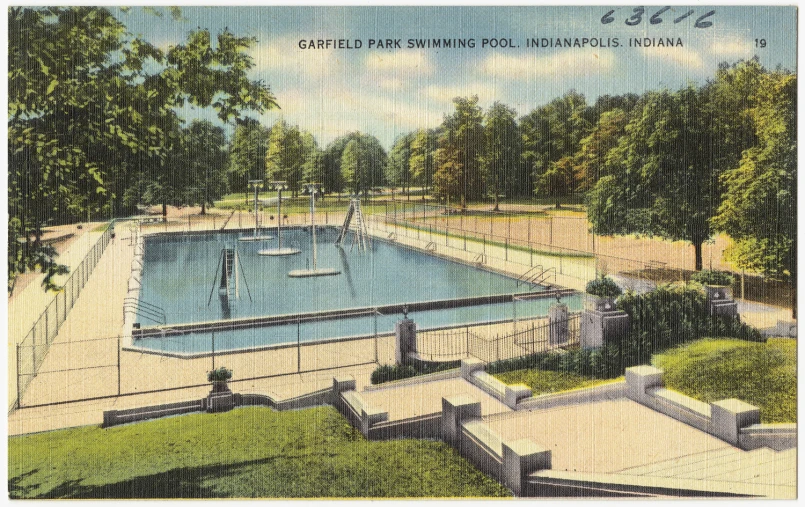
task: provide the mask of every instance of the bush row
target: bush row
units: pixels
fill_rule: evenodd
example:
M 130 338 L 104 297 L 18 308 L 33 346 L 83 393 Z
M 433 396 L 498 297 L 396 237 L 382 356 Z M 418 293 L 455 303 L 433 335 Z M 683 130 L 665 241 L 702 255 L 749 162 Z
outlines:
M 648 363 L 654 354 L 678 345 L 708 336 L 729 337 L 752 341 L 765 341 L 758 330 L 736 319 L 709 316 L 705 294 L 691 287 L 676 287 L 662 286 L 651 292 L 643 294 L 626 293 L 617 300 L 617 307 L 630 315 L 630 330 L 620 341 L 610 343 L 599 349 L 575 349 L 560 353 L 552 352 L 540 353 L 524 357 L 490 363 L 487 368 L 488 373 L 498 373 L 522 369 L 539 369 L 565 372 L 601 378 L 612 378 L 622 375 L 627 367 Z
M 372 372 L 371 377 L 371 384 L 377 384 L 437 372 L 459 367 L 461 361 L 454 361 L 442 363 L 430 362 L 415 360 L 409 364 L 401 365 L 381 365 Z

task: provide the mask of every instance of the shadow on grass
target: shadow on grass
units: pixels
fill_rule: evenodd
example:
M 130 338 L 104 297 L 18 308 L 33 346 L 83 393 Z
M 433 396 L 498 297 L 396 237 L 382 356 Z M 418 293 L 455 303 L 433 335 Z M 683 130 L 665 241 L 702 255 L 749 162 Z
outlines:
M 31 495 L 31 491 L 38 485 L 20 486 L 21 480 L 37 472 L 37 469 L 23 475 L 9 479 L 9 495 L 11 499 L 29 498 L 38 499 L 92 499 L 141 498 L 145 499 L 168 498 L 200 499 L 207 498 L 220 498 L 228 495 L 219 491 L 213 486 L 203 486 L 204 481 L 214 481 L 236 473 L 240 468 L 272 462 L 277 457 L 270 457 L 230 464 L 218 464 L 187 468 L 178 468 L 160 473 L 137 477 L 119 482 L 100 485 L 81 485 L 82 480 L 69 480 L 58 485 L 49 491 L 36 495 Z

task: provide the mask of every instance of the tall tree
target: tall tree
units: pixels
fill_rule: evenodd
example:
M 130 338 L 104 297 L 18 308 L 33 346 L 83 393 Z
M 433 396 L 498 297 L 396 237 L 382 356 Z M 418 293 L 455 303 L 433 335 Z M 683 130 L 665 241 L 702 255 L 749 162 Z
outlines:
M 260 179 L 263 175 L 268 144 L 269 130 L 261 125 L 257 120 L 247 118 L 236 126 L 229 149 L 229 164 L 228 168 L 230 184 L 232 191 L 239 191 L 248 192 L 248 180 Z
M 169 48 L 167 55 L 142 39 L 132 36 L 107 9 L 91 7 L 43 7 L 39 8 L 9 8 L 9 211 L 14 235 L 9 242 L 9 274 L 38 267 L 47 272 L 53 267 L 52 256 L 42 249 L 40 239 L 42 226 L 53 220 L 69 220 L 101 214 L 128 191 L 129 203 L 143 181 L 141 163 L 159 173 L 149 176 L 152 186 L 169 182 L 170 167 L 164 163 L 178 131 L 177 109 L 187 103 L 215 110 L 224 122 L 238 117 L 246 108 L 259 112 L 277 106 L 268 86 L 245 77 L 254 64 L 246 50 L 257 41 L 253 38 L 239 38 L 227 31 L 218 35 L 216 48 L 212 49 L 208 30 L 191 32 L 186 43 Z M 26 238 L 24 246 L 15 245 L 18 234 Z M 153 189 L 165 197 L 170 192 Z
M 292 190 L 292 195 L 296 197 L 302 178 L 302 169 L 304 161 L 304 149 L 302 134 L 297 126 L 290 126 L 280 118 L 272 127 L 269 134 L 268 147 L 266 155 L 266 178 L 270 180 L 279 180 L 286 181 Z
M 518 192 L 518 182 L 522 180 L 521 167 L 521 138 L 516 120 L 516 112 L 511 108 L 499 102 L 495 102 L 487 112 L 485 117 L 483 167 L 487 189 L 494 199 L 494 210 L 499 210 L 499 196 L 501 192 L 511 196 Z
M 410 195 L 411 176 L 410 163 L 412 150 L 411 145 L 416 133 L 412 132 L 400 136 L 395 142 L 389 154 L 386 172 L 386 181 L 393 186 L 399 186 L 404 192 L 407 188 Z
M 628 122 L 628 115 L 620 107 L 605 112 L 601 115 L 589 135 L 580 140 L 578 153 L 574 156 L 575 178 L 578 182 L 578 189 L 585 192 L 590 190 L 600 178 L 607 175 L 607 161 L 611 151 L 616 147 L 621 138 L 625 133 L 625 128 Z
M 712 221 L 715 228 L 729 234 L 736 243 L 726 251 L 727 258 L 739 267 L 781 278 L 789 277 L 792 284 L 796 284 L 796 173 L 797 165 L 796 110 L 796 76 L 781 71 L 762 74 L 757 81 L 757 86 L 751 94 L 746 111 L 752 122 L 757 140 L 755 145 L 744 151 L 737 166 L 724 172 L 721 177 L 725 189 L 722 201 Z
M 588 134 L 591 125 L 592 109 L 587 106 L 584 96 L 572 90 L 562 97 L 534 110 L 521 119 L 520 126 L 523 142 L 523 161 L 531 173 L 534 183 L 534 192 L 538 195 L 543 195 L 556 198 L 556 206 L 560 206 L 561 198 L 574 191 L 576 187 L 574 172 L 566 169 L 573 163 L 568 160 L 557 163 L 564 158 L 573 156 L 578 151 L 580 140 Z
M 696 270 L 702 270 L 702 243 L 714 234 L 710 222 L 720 195 L 718 181 L 719 170 L 712 155 L 717 140 L 713 134 L 707 93 L 692 86 L 676 92 L 649 92 L 635 110 L 618 147 L 612 150 L 613 163 L 617 168 L 612 176 L 600 179 L 588 197 L 588 206 L 594 212 L 588 213 L 594 232 L 601 234 L 635 233 L 660 236 L 668 239 L 690 241 L 694 246 Z
M 436 172 L 434 176 L 434 190 L 442 196 L 459 198 L 461 206 L 465 208 L 469 199 L 476 199 L 482 196 L 484 183 L 482 160 L 484 141 L 483 114 L 478 104 L 478 96 L 458 97 L 452 99 L 456 110 L 452 115 L 446 116 L 443 122 L 443 129 L 438 140 L 438 148 L 434 157 Z
M 434 172 L 434 153 L 437 147 L 437 143 L 438 135 L 435 131 L 427 129 L 420 129 L 415 133 L 410 145 L 409 169 L 412 182 L 423 187 L 422 198 L 424 201 L 426 192 L 432 184 Z M 410 187 L 409 185 L 408 199 L 410 200 Z
M 387 161 L 387 156 L 379 142 L 374 136 L 356 133 L 344 148 L 340 164 L 342 182 L 356 195 L 362 192 L 366 197 L 370 190 L 383 184 Z
M 226 192 L 227 186 L 226 170 L 228 155 L 226 149 L 226 139 L 223 129 L 205 120 L 194 120 L 189 127 L 183 130 L 180 151 L 181 155 L 179 161 L 184 174 L 183 196 L 182 203 L 201 203 L 201 214 L 205 214 L 207 205 L 219 198 Z

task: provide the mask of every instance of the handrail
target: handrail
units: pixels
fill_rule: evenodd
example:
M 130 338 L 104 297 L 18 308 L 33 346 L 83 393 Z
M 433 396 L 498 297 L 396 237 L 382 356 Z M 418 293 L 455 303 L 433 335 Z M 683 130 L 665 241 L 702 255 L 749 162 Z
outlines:
M 523 284 L 528 283 L 529 277 L 534 271 L 538 270 L 544 271 L 542 265 L 536 265 L 527 270 L 524 274 L 517 278 L 517 286 Z

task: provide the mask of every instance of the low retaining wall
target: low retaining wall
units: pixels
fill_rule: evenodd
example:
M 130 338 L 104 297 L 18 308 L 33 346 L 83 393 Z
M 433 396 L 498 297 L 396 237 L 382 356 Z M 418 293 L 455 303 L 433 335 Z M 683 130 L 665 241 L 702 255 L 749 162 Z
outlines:
M 779 451 L 796 447 L 796 424 L 760 424 L 760 410 L 756 407 L 737 399 L 726 399 L 707 404 L 663 387 L 663 370 L 650 366 L 639 366 L 626 369 L 627 396 L 634 401 L 714 436 L 732 445 L 745 450 L 750 450 L 765 446 Z
M 114 410 L 104 411 L 102 427 L 107 427 L 134 422 L 149 420 L 164 417 L 204 411 L 208 411 L 209 396 L 196 400 L 163 404 L 120 410 Z M 297 409 L 323 405 L 332 402 L 332 389 L 324 389 L 296 397 L 278 401 L 267 395 L 252 393 L 231 393 L 232 402 L 235 407 L 242 406 L 266 406 L 280 411 Z

